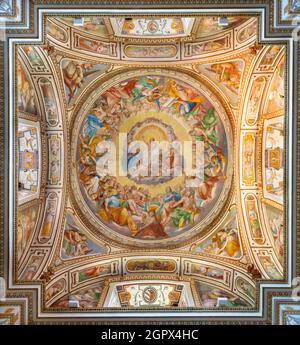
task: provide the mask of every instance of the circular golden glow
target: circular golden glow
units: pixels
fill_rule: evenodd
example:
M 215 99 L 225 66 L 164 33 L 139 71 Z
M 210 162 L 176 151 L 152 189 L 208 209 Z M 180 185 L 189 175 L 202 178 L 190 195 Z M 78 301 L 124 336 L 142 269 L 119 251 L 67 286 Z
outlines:
M 167 242 L 171 239 L 193 233 L 219 214 L 215 210 L 227 199 L 220 196 L 229 191 L 230 181 L 228 175 L 228 122 L 224 128 L 224 112 L 221 118 L 211 101 L 187 82 L 171 77 L 147 74 L 131 78 L 114 84 L 93 98 L 93 102 L 81 118 L 78 130 L 78 140 L 76 154 L 79 192 L 84 200 L 83 206 L 90 215 L 92 221 L 100 224 L 99 231 L 113 237 L 117 240 L 122 237 L 130 239 L 131 244 Z M 191 155 L 194 153 L 196 141 L 202 143 L 204 148 L 204 179 L 197 182 L 198 177 L 187 175 L 185 171 L 178 176 L 173 174 L 175 167 L 174 159 L 176 152 L 171 150 L 167 159 L 171 162 L 171 176 L 165 176 L 160 169 L 158 175 L 132 175 L 130 168 L 139 166 L 141 161 L 138 155 L 139 151 L 129 152 L 125 164 L 121 153 L 124 147 L 128 148 L 135 141 L 142 141 L 151 155 L 151 142 L 170 143 L 177 141 L 183 145 L 186 142 L 194 142 Z M 103 156 L 98 147 L 104 143 L 113 143 L 116 150 L 115 175 L 111 176 L 99 169 L 99 156 Z M 126 134 L 126 145 L 120 140 L 120 134 Z M 128 173 L 124 176 L 119 172 L 127 165 Z M 163 164 L 162 156 L 159 157 L 159 170 Z M 183 166 L 186 159 L 181 151 Z M 151 162 L 146 171 L 151 172 Z

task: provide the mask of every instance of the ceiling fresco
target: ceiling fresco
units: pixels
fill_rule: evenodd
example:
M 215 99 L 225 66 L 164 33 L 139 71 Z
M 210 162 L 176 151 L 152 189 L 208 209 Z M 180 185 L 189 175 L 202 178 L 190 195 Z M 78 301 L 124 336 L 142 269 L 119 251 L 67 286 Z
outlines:
M 175 307 L 180 305 L 218 308 L 223 306 L 234 308 L 255 306 L 255 282 L 248 266 L 253 266 L 261 278 L 283 280 L 285 238 L 283 215 L 284 165 L 284 48 L 280 46 L 262 46 L 251 55 L 250 48 L 255 44 L 256 22 L 253 18 L 230 18 L 227 28 L 218 26 L 217 18 L 154 18 L 52 17 L 46 22 L 48 43 L 47 50 L 40 46 L 22 46 L 18 48 L 17 83 L 19 127 L 18 131 L 19 201 L 22 205 L 18 214 L 18 233 L 16 240 L 18 259 L 18 280 L 37 281 L 51 270 L 45 286 L 46 292 L 45 302 L 52 308 Z M 182 287 L 158 281 L 150 284 L 129 282 L 130 274 L 146 281 L 148 275 L 175 275 L 188 278 L 191 292 L 181 301 Z M 201 150 L 203 176 L 180 173 L 183 163 L 197 152 Z M 163 144 L 171 149 L 145 165 L 145 156 L 135 144 L 141 140 L 148 159 Z M 152 53 L 157 60 L 170 58 L 170 67 L 154 67 L 148 59 Z M 184 43 L 170 43 L 169 38 L 189 36 L 193 29 L 196 37 Z M 205 30 L 211 24 L 216 44 L 205 43 Z M 127 45 L 126 39 L 145 38 L 144 45 Z M 116 276 L 121 283 L 126 271 L 126 285 L 105 282 Z M 187 60 L 190 65 L 171 65 L 177 60 L 177 49 L 181 60 Z M 193 142 L 195 146 L 179 147 L 173 143 Z M 153 251 L 140 259 L 139 248 Z M 222 49 L 231 45 L 233 51 L 223 57 Z M 176 249 L 172 260 L 164 258 L 172 248 Z M 228 299 L 219 307 L 218 297 Z M 158 36 L 168 41 L 156 43 Z M 142 67 L 132 64 L 138 58 Z M 113 145 L 116 158 L 108 149 Z M 127 52 L 126 61 L 120 57 Z M 109 303 L 104 300 L 115 295 Z M 71 280 L 64 278 L 67 271 Z M 125 253 L 129 248 L 131 258 Z M 126 166 L 127 174 L 121 174 Z
M 208 15 L 180 16 L 68 15 L 43 16 L 43 42 L 23 42 L 15 46 L 14 88 L 15 144 L 15 215 L 12 252 L 14 282 L 23 286 L 40 286 L 37 294 L 41 312 L 57 320 L 67 315 L 71 319 L 108 311 L 144 310 L 149 311 L 204 310 L 209 313 L 226 311 L 244 313 L 258 310 L 260 301 L 260 282 L 285 282 L 287 272 L 286 179 L 287 148 L 286 143 L 286 85 L 287 51 L 285 44 L 260 43 L 258 17 L 249 15 L 223 16 Z
M 232 178 L 231 159 L 228 147 L 232 141 L 230 122 L 224 113 L 219 115 L 212 102 L 193 86 L 184 81 L 186 77 L 176 80 L 163 71 L 154 75 L 148 74 L 136 76 L 113 85 L 99 95 L 99 91 L 95 90 L 96 100 L 91 96 L 92 105 L 88 107 L 86 112 L 76 118 L 74 129 L 74 159 L 78 164 L 73 174 L 75 198 L 84 210 L 85 215 L 90 214 L 104 231 L 102 223 L 117 235 L 118 241 L 126 241 L 125 236 L 145 241 L 161 240 L 185 235 L 194 227 L 198 234 L 204 223 L 210 225 L 229 193 Z M 182 167 L 182 160 L 188 156 L 187 149 L 172 144 L 185 141 L 199 141 L 203 146 L 204 161 L 203 172 L 204 178 L 195 176 L 185 176 L 179 171 Z M 138 168 L 141 157 L 140 150 L 135 144 L 137 140 L 144 141 L 148 156 L 154 153 L 153 144 L 173 145 L 173 150 L 150 163 L 140 172 Z M 116 146 L 128 146 L 126 157 L 113 168 L 113 156 L 107 157 L 107 165 L 120 173 L 107 176 L 107 169 L 101 165 L 107 146 L 112 143 Z M 120 171 L 126 166 L 128 170 L 127 176 L 121 176 Z M 163 159 L 170 163 L 168 167 L 164 168 Z M 126 144 L 119 133 L 126 134 Z M 101 149 L 99 142 L 105 142 L 106 146 Z M 198 183 L 198 187 L 191 188 L 187 186 L 193 186 Z M 170 169 L 169 174 L 163 169 Z
M 182 18 L 177 18 L 172 18 L 110 18 L 110 21 L 114 35 L 117 36 L 127 38 L 131 37 L 136 38 L 154 37 L 161 38 L 172 38 L 185 37 L 190 35 L 196 19 L 191 17 L 187 18 L 181 17 Z

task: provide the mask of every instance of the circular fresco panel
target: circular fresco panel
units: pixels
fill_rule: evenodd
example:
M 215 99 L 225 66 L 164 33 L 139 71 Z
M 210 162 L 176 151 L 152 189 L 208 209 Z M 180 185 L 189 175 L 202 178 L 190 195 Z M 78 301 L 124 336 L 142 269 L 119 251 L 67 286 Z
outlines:
M 85 107 L 77 118 L 73 133 L 73 148 L 76 164 L 73 174 L 75 194 L 79 207 L 87 219 L 94 224 L 99 232 L 121 242 L 133 244 L 162 243 L 188 237 L 200 231 L 210 224 L 224 205 L 229 191 L 232 172 L 230 168 L 231 155 L 228 144 L 232 140 L 230 123 L 219 103 L 213 104 L 211 92 L 209 97 L 205 96 L 205 88 L 189 78 L 152 73 L 131 77 L 114 83 L 104 89 L 93 93 L 89 105 Z M 184 167 L 189 156 L 192 167 L 196 167 L 197 153 L 202 164 L 201 174 L 188 174 Z

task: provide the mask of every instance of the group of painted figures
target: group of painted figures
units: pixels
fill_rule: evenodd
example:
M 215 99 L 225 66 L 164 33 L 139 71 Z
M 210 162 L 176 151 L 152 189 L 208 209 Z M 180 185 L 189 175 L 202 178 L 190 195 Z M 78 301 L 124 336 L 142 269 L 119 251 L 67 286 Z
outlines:
M 86 116 L 81 128 L 78 145 L 78 173 L 80 181 L 92 203 L 96 206 L 95 213 L 106 223 L 111 223 L 124 234 L 133 237 L 144 239 L 161 239 L 171 236 L 178 230 L 183 230 L 190 227 L 201 218 L 202 209 L 215 198 L 216 186 L 226 180 L 226 141 L 224 132 L 220 134 L 221 122 L 215 110 L 208 101 L 193 88 L 182 82 L 161 76 L 140 76 L 121 83 L 105 91 L 97 100 Z M 182 118 L 191 129 L 190 134 L 193 140 L 200 140 L 204 142 L 204 179 L 196 188 L 186 187 L 185 183 L 172 188 L 168 185 L 163 194 L 151 196 L 149 190 L 143 186 L 136 183 L 130 186 L 119 183 L 117 177 L 103 174 L 96 169 L 97 161 L 102 154 L 97 148 L 98 144 L 106 140 L 113 141 L 119 130 L 120 124 L 128 118 L 142 111 L 166 112 L 175 118 Z

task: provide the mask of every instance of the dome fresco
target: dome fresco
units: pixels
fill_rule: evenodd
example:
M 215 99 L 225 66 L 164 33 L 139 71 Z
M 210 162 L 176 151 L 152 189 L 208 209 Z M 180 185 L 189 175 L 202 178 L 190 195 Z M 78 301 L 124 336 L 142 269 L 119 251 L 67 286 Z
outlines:
M 227 176 L 228 170 L 228 144 L 223 121 L 229 120 L 220 118 L 212 103 L 194 87 L 185 82 L 162 75 L 142 75 L 125 80 L 111 87 L 99 95 L 83 117 L 78 136 L 76 157 L 78 182 L 82 196 L 93 213 L 112 230 L 122 235 L 142 240 L 160 240 L 184 234 L 193 227 L 200 228 L 203 220 L 213 212 L 215 218 L 221 205 L 217 205 L 226 181 L 230 183 L 231 175 Z M 185 142 L 190 143 L 194 153 L 192 158 L 195 164 L 197 159 L 203 161 L 203 176 L 189 175 L 184 171 L 185 154 L 184 147 Z M 155 143 L 172 145 L 176 143 L 181 145 L 159 155 L 156 160 L 152 158 Z M 139 141 L 146 144 L 145 149 L 148 159 L 147 166 L 143 169 L 139 169 L 142 160 L 140 148 L 132 146 Z M 116 160 L 116 171 L 109 173 L 103 169 L 105 154 L 110 165 Z M 115 157 L 107 152 L 107 144 L 113 144 L 117 148 Z M 121 156 L 120 143 L 129 147 L 122 160 L 116 158 Z M 120 163 L 127 172 L 126 177 L 120 174 Z M 169 163 L 168 172 L 164 170 L 163 163 Z M 120 133 L 126 136 L 125 142 L 120 137 Z M 196 147 L 197 141 L 202 144 Z M 227 195 L 230 188 L 226 187 Z M 231 132 L 226 134 L 232 136 Z

